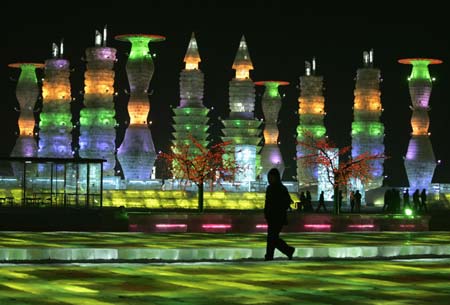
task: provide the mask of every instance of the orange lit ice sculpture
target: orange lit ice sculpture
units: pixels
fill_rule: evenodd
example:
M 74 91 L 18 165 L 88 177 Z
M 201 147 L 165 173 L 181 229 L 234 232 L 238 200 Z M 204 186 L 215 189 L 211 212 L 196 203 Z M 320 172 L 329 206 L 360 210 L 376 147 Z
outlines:
M 235 77 L 229 82 L 230 113 L 229 118 L 222 121 L 225 127 L 222 131 L 224 134 L 223 141 L 231 141 L 230 149 L 228 153 L 235 158 L 236 163 L 240 169 L 235 177 L 235 181 L 241 182 L 250 181 L 256 181 L 256 176 L 260 170 L 260 156 L 261 146 L 257 146 L 262 142 L 261 131 L 260 127 L 262 123 L 254 117 L 255 99 L 255 89 L 254 84 L 249 75 L 249 70 L 253 70 L 253 66 L 249 54 L 244 36 L 243 35 L 232 67 L 236 72 Z
M 69 158 L 73 156 L 71 144 L 72 138 L 71 132 L 72 128 L 70 103 L 71 99 L 70 74 L 70 65 L 68 60 L 62 58 L 63 54 L 63 43 L 61 43 L 60 48 L 55 44 L 53 44 L 53 58 L 49 59 L 45 61 L 45 75 L 42 88 L 43 104 L 40 115 L 39 132 L 39 146 L 38 157 L 50 157 Z
M 356 81 L 354 93 L 353 119 L 351 135 L 352 141 L 352 158 L 366 152 L 372 155 L 380 155 L 384 153 L 384 126 L 380 119 L 382 112 L 380 85 L 380 70 L 373 67 L 373 50 L 363 52 L 363 68 L 357 69 Z M 383 159 L 376 159 L 371 161 L 372 170 L 371 175 L 371 180 L 363 186 L 359 181 L 351 181 L 351 188 L 354 190 L 359 190 L 362 195 L 362 200 L 364 201 L 366 191 L 381 187 L 383 183 Z
M 173 109 L 174 114 L 173 118 L 175 122 L 173 126 L 175 131 L 172 133 L 174 138 L 172 142 L 175 146 L 191 145 L 191 152 L 194 153 L 198 151 L 189 138 L 191 134 L 202 146 L 206 147 L 209 143 L 207 139 L 208 137 L 209 122 L 208 114 L 209 110 L 203 105 L 204 79 L 204 74 L 198 67 L 201 60 L 199 55 L 197 43 L 194 34 L 192 34 L 184 60 L 185 64 L 185 69 L 180 72 L 180 104 L 177 108 Z
M 115 73 L 113 69 L 116 58 L 116 49 L 112 48 L 106 46 L 106 29 L 103 36 L 96 30 L 95 46 L 86 49 L 86 56 L 87 66 L 85 74 L 84 107 L 80 112 L 80 124 L 79 153 L 82 158 L 101 158 L 106 160 L 103 166 L 103 176 L 114 176 L 115 154 L 115 124 L 116 126 L 113 98 L 114 90 L 113 86 Z
M 297 140 L 300 141 L 304 140 L 303 137 L 305 131 L 309 131 L 318 139 L 322 138 L 326 132 L 324 125 L 324 115 L 323 76 L 316 76 L 316 62 L 313 57 L 312 64 L 308 61 L 305 62 L 305 75 L 300 77 L 300 95 L 298 100 L 299 104 L 299 124 L 297 128 Z M 311 166 L 305 164 L 305 160 L 303 156 L 310 154 L 303 145 L 297 145 L 297 176 L 299 188 L 307 188 L 315 194 L 319 185 L 318 167 L 311 168 Z M 328 181 L 322 181 L 328 184 Z
M 261 175 L 264 180 L 267 180 L 267 173 L 272 168 L 277 168 L 282 176 L 285 166 L 278 144 L 282 144 L 278 140 L 279 133 L 278 126 L 279 112 L 281 108 L 281 97 L 277 88 L 281 85 L 287 85 L 290 83 L 283 81 L 260 81 L 255 83 L 255 85 L 265 85 L 265 91 L 262 100 L 262 108 L 264 116 L 264 129 L 263 133 L 264 139 L 264 145 L 261 151 L 261 162 L 262 170 Z
M 433 64 L 441 64 L 442 60 L 423 58 L 410 58 L 398 60 L 402 64 L 409 64 L 413 65 L 411 74 L 408 79 L 409 83 L 409 91 L 413 106 L 409 106 L 412 110 L 411 125 L 412 129 L 411 138 L 409 143 L 405 161 L 405 167 L 409 182 L 409 186 L 411 191 L 426 189 L 429 190 L 436 165 L 436 161 L 430 139 L 430 134 L 428 130 L 429 124 L 429 118 L 428 114 L 429 108 L 429 101 L 432 89 L 432 79 L 429 74 L 428 65 Z
M 118 159 L 122 167 L 125 179 L 150 179 L 156 156 L 155 148 L 149 126 L 148 118 L 150 114 L 150 105 L 148 97 L 148 89 L 154 70 L 153 60 L 149 50 L 148 42 L 156 42 L 165 40 L 165 37 L 157 35 L 137 34 L 127 34 L 114 37 L 118 40 L 132 43 L 126 68 L 130 87 L 130 98 L 128 103 L 129 125 L 126 131 L 124 139 L 118 150 Z
M 10 66 L 8 67 L 21 69 L 16 89 L 16 96 L 19 103 L 20 109 L 16 109 L 21 112 L 18 120 L 19 132 L 19 136 L 16 141 L 16 143 L 11 153 L 11 157 L 37 157 L 37 143 L 34 137 L 35 120 L 34 115 L 34 108 L 40 92 L 40 89 L 37 82 L 36 71 L 37 68 L 43 68 L 44 64 L 34 63 L 16 63 L 8 65 Z

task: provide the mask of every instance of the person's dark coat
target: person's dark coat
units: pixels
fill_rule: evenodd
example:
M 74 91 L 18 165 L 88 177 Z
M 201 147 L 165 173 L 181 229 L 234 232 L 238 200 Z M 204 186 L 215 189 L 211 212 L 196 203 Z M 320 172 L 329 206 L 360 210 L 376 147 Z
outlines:
M 266 220 L 268 224 L 287 224 L 287 211 L 292 201 L 292 200 L 286 187 L 281 183 L 274 184 L 269 184 L 266 190 L 266 197 L 264 211 L 264 215 Z

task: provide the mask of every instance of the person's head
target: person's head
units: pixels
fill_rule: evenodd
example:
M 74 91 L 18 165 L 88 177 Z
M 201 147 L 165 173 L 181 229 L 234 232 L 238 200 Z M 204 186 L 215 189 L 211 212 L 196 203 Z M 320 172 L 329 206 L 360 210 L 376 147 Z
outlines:
M 269 170 L 268 175 L 268 180 L 269 184 L 273 184 L 280 183 L 281 181 L 280 174 L 277 168 L 273 168 Z

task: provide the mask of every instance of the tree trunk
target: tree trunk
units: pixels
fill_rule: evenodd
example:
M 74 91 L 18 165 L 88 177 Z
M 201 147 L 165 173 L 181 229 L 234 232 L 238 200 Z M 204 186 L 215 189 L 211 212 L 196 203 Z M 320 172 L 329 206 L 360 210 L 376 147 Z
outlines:
M 336 186 L 334 188 L 334 213 L 335 215 L 339 215 L 340 214 L 339 199 L 340 201 L 339 194 L 339 188 L 340 187 Z
M 199 212 L 203 212 L 203 206 L 204 190 L 204 186 L 203 182 L 199 182 L 201 183 L 197 184 L 198 188 L 198 208 Z

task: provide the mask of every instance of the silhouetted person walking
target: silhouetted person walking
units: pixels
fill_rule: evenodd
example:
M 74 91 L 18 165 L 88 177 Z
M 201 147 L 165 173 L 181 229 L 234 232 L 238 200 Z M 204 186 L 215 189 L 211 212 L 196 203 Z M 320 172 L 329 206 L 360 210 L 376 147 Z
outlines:
M 414 208 L 415 212 L 419 211 L 420 205 L 420 198 L 419 189 L 415 189 L 417 190 L 413 193 L 413 200 Z
M 403 194 L 403 207 L 404 209 L 409 208 L 409 209 L 411 208 L 409 196 L 409 189 L 406 189 Z
M 362 196 L 360 192 L 358 191 L 360 190 L 356 190 L 355 195 L 354 193 L 355 207 L 356 212 L 360 213 L 361 204 L 361 200 Z
M 300 201 L 298 207 L 297 207 L 299 211 L 303 210 L 304 212 L 306 205 L 306 199 L 305 192 L 302 191 L 300 194 L 300 199 L 299 197 Z
M 426 206 L 427 196 L 426 191 L 427 190 L 423 189 L 420 195 L 421 202 L 420 206 L 420 210 L 426 212 L 427 210 L 427 204 Z
M 317 208 L 316 211 L 317 212 L 319 211 L 321 207 L 323 207 L 325 212 L 327 211 L 324 201 L 324 191 L 321 191 L 319 198 L 319 203 Z
M 286 187 L 282 184 L 279 171 L 275 168 L 272 168 L 268 173 L 268 180 L 269 184 L 266 190 L 264 213 L 266 221 L 268 225 L 267 242 L 265 260 L 273 260 L 274 252 L 275 248 L 282 252 L 291 260 L 295 249 L 296 248 L 290 246 L 283 240 L 279 236 L 283 226 L 287 223 L 287 211 L 292 201 L 292 200 Z
M 307 212 L 313 212 L 312 201 L 312 199 L 311 194 L 309 190 L 307 190 L 306 193 L 305 197 L 306 199 L 304 209 Z
M 354 193 L 355 192 L 351 191 L 349 196 L 350 204 L 350 212 L 353 213 L 355 205 L 355 200 Z

